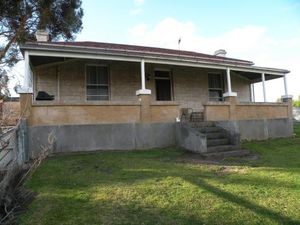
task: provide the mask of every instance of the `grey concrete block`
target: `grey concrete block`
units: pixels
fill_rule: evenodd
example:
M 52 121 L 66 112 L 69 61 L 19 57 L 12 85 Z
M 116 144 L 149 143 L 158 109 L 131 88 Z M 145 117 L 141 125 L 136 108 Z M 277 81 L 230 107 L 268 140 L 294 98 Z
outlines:
M 176 139 L 177 145 L 186 149 L 187 150 L 197 153 L 203 153 L 207 152 L 207 143 L 206 136 L 198 131 L 183 123 L 176 123 Z
M 228 132 L 227 133 L 231 146 L 232 145 L 240 145 L 241 135 L 239 129 L 239 125 L 238 121 L 217 121 L 216 124 L 217 126 L 221 127 Z
M 270 138 L 275 138 L 292 136 L 293 134 L 293 120 L 291 119 L 285 118 L 287 119 L 271 119 L 267 121 L 267 126 L 269 137 Z
M 54 153 L 65 152 L 87 151 L 104 150 L 123 150 L 140 149 L 161 148 L 173 146 L 176 144 L 174 123 L 163 123 L 149 124 L 137 123 L 139 124 L 130 123 L 128 124 L 108 124 L 86 125 L 72 125 L 50 126 L 35 126 L 29 128 L 29 144 L 31 152 L 31 157 L 35 158 L 42 148 L 49 145 L 48 140 L 49 135 L 53 134 L 55 138 L 55 144 Z
M 163 148 L 177 145 L 194 152 L 201 153 L 207 152 L 207 143 L 206 136 L 197 130 L 183 123 L 153 123 L 149 124 L 143 123 L 129 123 L 125 124 L 106 124 L 84 125 L 39 126 L 28 127 L 28 137 L 30 156 L 32 159 L 38 155 L 42 148 L 47 147 L 50 133 L 55 139 L 53 151 L 56 153 L 61 152 L 92 151 L 99 150 L 123 150 L 140 149 Z M 293 135 L 293 121 L 288 119 L 275 119 L 271 120 L 255 120 L 233 121 L 220 121 L 215 123 L 230 132 L 230 144 L 237 145 L 240 139 L 245 140 L 262 140 L 270 138 L 287 137 Z
M 239 133 L 241 140 L 265 140 L 270 138 L 287 137 L 291 136 L 293 133 L 293 121 L 284 117 L 283 119 L 267 119 L 253 120 L 231 121 L 220 121 L 216 122 L 217 125 L 223 127 L 224 129 Z
M 175 134 L 174 123 L 153 123 L 149 124 L 145 123 L 136 123 L 135 126 L 135 148 L 138 149 L 160 148 L 161 148 L 173 146 L 176 144 L 175 138 Z

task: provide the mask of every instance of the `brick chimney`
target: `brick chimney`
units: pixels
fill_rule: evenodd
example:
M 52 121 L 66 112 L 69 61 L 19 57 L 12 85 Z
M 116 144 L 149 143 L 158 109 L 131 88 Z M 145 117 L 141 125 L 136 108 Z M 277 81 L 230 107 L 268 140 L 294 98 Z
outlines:
M 49 40 L 49 33 L 45 30 L 37 30 L 36 35 L 36 40 L 39 42 L 48 42 Z

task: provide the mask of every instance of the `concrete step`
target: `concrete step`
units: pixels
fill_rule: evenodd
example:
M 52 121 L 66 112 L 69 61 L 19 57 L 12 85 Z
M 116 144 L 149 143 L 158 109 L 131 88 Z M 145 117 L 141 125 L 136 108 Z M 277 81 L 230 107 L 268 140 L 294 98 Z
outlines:
M 192 112 L 190 117 L 190 121 L 193 122 L 200 122 L 204 120 L 204 117 L 203 112 Z
M 211 127 L 215 127 L 215 123 L 213 122 L 201 121 L 203 122 L 191 122 L 188 124 L 192 127 L 197 129 L 198 128 Z
M 229 144 L 229 142 L 228 138 L 219 138 L 215 139 L 208 139 L 207 141 L 207 145 L 208 147 L 213 146 L 220 146 Z
M 206 134 L 206 136 L 207 140 L 214 139 L 223 138 L 227 138 L 227 133 L 223 131 L 221 132 L 211 132 Z
M 250 152 L 249 150 L 239 149 L 237 150 L 228 151 L 218 152 L 214 152 L 201 154 L 206 158 L 209 158 L 214 159 L 218 158 L 235 157 L 240 157 L 247 156 L 251 153 Z
M 212 133 L 221 132 L 224 130 L 221 128 L 216 126 L 212 126 L 210 127 L 206 127 L 196 128 L 202 133 Z
M 211 146 L 207 148 L 207 152 L 209 153 L 216 152 L 223 152 L 237 150 L 241 147 L 237 145 L 219 145 L 217 146 Z

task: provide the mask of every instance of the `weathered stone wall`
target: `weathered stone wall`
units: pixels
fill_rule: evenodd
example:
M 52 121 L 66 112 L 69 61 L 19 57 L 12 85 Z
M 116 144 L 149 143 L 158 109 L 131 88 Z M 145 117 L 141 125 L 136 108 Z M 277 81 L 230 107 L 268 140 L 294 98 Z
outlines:
M 59 94 L 59 100 L 67 102 L 80 102 L 85 101 L 85 95 L 86 91 L 85 86 L 85 68 L 84 63 L 79 61 L 80 62 L 68 63 L 63 65 L 59 67 L 59 75 L 58 80 L 60 93 Z M 58 93 L 56 93 L 56 96 L 58 96 Z
M 140 122 L 140 104 L 131 103 L 127 105 L 123 103 L 110 105 L 106 104 L 100 105 L 87 104 L 81 105 L 54 105 L 56 104 L 48 105 L 34 105 L 31 109 L 31 114 L 29 118 L 29 125 L 46 125 L 81 124 L 90 124 L 113 123 L 119 123 Z
M 79 60 L 56 66 L 36 68 L 34 71 L 35 83 L 35 96 L 38 91 L 45 91 L 55 96 L 55 100 L 63 102 L 86 102 L 85 73 L 85 64 L 95 64 L 106 65 L 109 67 L 110 85 L 110 101 L 137 101 L 136 90 L 141 89 L 140 72 L 140 64 L 131 62 L 123 62 L 96 60 Z M 155 69 L 165 69 L 171 71 L 173 100 L 179 103 L 180 108 L 192 108 L 198 111 L 203 109 L 203 104 L 208 101 L 208 72 L 212 72 L 216 71 L 201 68 L 183 67 L 163 65 L 146 64 L 146 75 L 148 79 L 146 81 L 146 88 L 151 89 L 152 93 L 151 100 L 156 101 L 156 95 L 154 73 Z M 232 74 L 232 90 L 238 92 L 238 101 L 250 101 L 250 96 L 249 81 L 234 74 Z
M 179 113 L 179 109 L 178 105 L 170 103 L 171 104 L 165 104 L 153 103 L 150 105 L 151 121 L 152 122 L 162 122 L 160 123 L 167 122 L 174 122 L 176 118 L 180 116 Z
M 86 65 L 103 65 L 108 66 L 109 70 L 110 88 L 110 100 L 115 101 L 134 101 L 138 99 L 135 94 L 136 90 L 140 89 L 139 63 L 102 61 L 90 60 L 78 60 L 78 61 L 66 63 L 65 64 L 49 67 L 41 67 L 34 70 L 35 84 L 35 97 L 38 91 L 45 91 L 54 96 L 56 101 L 67 102 L 86 102 L 86 86 L 85 69 Z
M 34 83 L 35 97 L 39 91 L 45 91 L 51 95 L 55 95 L 55 99 L 57 99 L 58 78 L 57 71 L 57 67 L 56 67 L 52 66 L 54 67 L 49 67 L 45 68 L 35 69 L 33 73 L 34 73 Z
M 30 126 L 45 125 L 62 125 L 67 124 L 71 125 L 84 124 L 94 124 L 117 123 L 132 123 L 147 122 L 151 123 L 164 122 L 174 122 L 177 116 L 179 118 L 179 109 L 177 104 L 171 103 L 151 103 L 149 106 L 149 112 L 148 117 L 144 122 L 142 116 L 142 111 L 141 102 L 137 101 L 121 101 L 115 102 L 91 103 L 73 104 L 69 103 L 53 103 L 45 102 L 37 104 L 34 103 L 30 109 L 30 115 L 28 115 L 28 122 Z
M 240 102 L 250 102 L 251 100 L 250 86 L 250 82 L 248 79 L 241 76 L 232 71 L 231 72 L 231 78 L 232 90 L 233 92 L 237 92 L 237 100 Z
M 236 103 L 234 106 L 234 115 L 232 115 L 230 104 L 229 102 L 217 103 L 210 102 L 206 104 L 204 112 L 206 121 L 223 121 L 232 119 L 237 120 L 269 119 L 284 118 L 290 118 L 289 111 L 289 107 L 287 103 Z
M 137 100 L 136 91 L 141 88 L 140 73 L 140 64 L 136 63 L 118 62 L 116 63 L 110 63 L 110 90 L 111 98 L 109 98 L 113 101 L 135 101 Z
M 178 102 L 181 108 L 192 108 L 195 110 L 200 111 L 204 110 L 202 104 L 208 101 L 208 84 L 207 71 L 200 68 L 182 67 L 162 65 L 155 65 L 153 64 L 146 66 L 146 73 L 149 79 L 146 84 L 147 88 L 152 91 L 152 100 L 155 101 L 156 97 L 154 70 L 166 70 L 170 71 L 171 75 L 172 87 L 172 100 Z

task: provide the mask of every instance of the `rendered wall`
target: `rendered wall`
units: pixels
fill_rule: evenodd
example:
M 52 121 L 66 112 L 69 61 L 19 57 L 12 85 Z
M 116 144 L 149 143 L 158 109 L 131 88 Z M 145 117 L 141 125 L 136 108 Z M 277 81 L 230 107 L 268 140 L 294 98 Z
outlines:
M 205 135 L 191 129 L 180 123 L 127 123 L 125 124 L 110 124 L 70 125 L 38 126 L 32 126 L 28 127 L 28 136 L 30 153 L 30 157 L 33 158 L 37 156 L 41 149 L 50 146 L 49 139 L 54 138 L 54 153 L 103 150 L 124 150 L 143 149 L 162 148 L 178 146 L 197 153 L 206 152 L 206 139 Z M 232 121 L 220 121 L 216 124 L 235 134 L 239 131 L 241 140 L 264 140 L 269 138 L 288 137 L 293 135 L 293 128 L 292 121 L 288 119 L 274 119 L 272 120 L 254 120 Z
M 227 130 L 235 132 L 240 133 L 241 140 L 265 140 L 271 138 L 289 137 L 293 135 L 293 120 L 286 118 L 280 119 L 261 119 L 251 120 L 229 121 L 218 121 L 217 124 Z
M 52 126 L 33 126 L 29 127 L 29 147 L 31 151 L 31 157 L 35 158 L 42 148 L 50 144 L 48 141 L 49 136 L 54 137 L 55 140 L 54 145 L 54 153 L 84 151 L 107 150 L 123 150 L 142 149 L 161 148 L 175 146 L 176 142 L 175 137 L 175 123 L 154 123 L 150 124 L 134 123 L 129 123 L 127 124 L 112 124 L 90 125 L 74 125 Z

